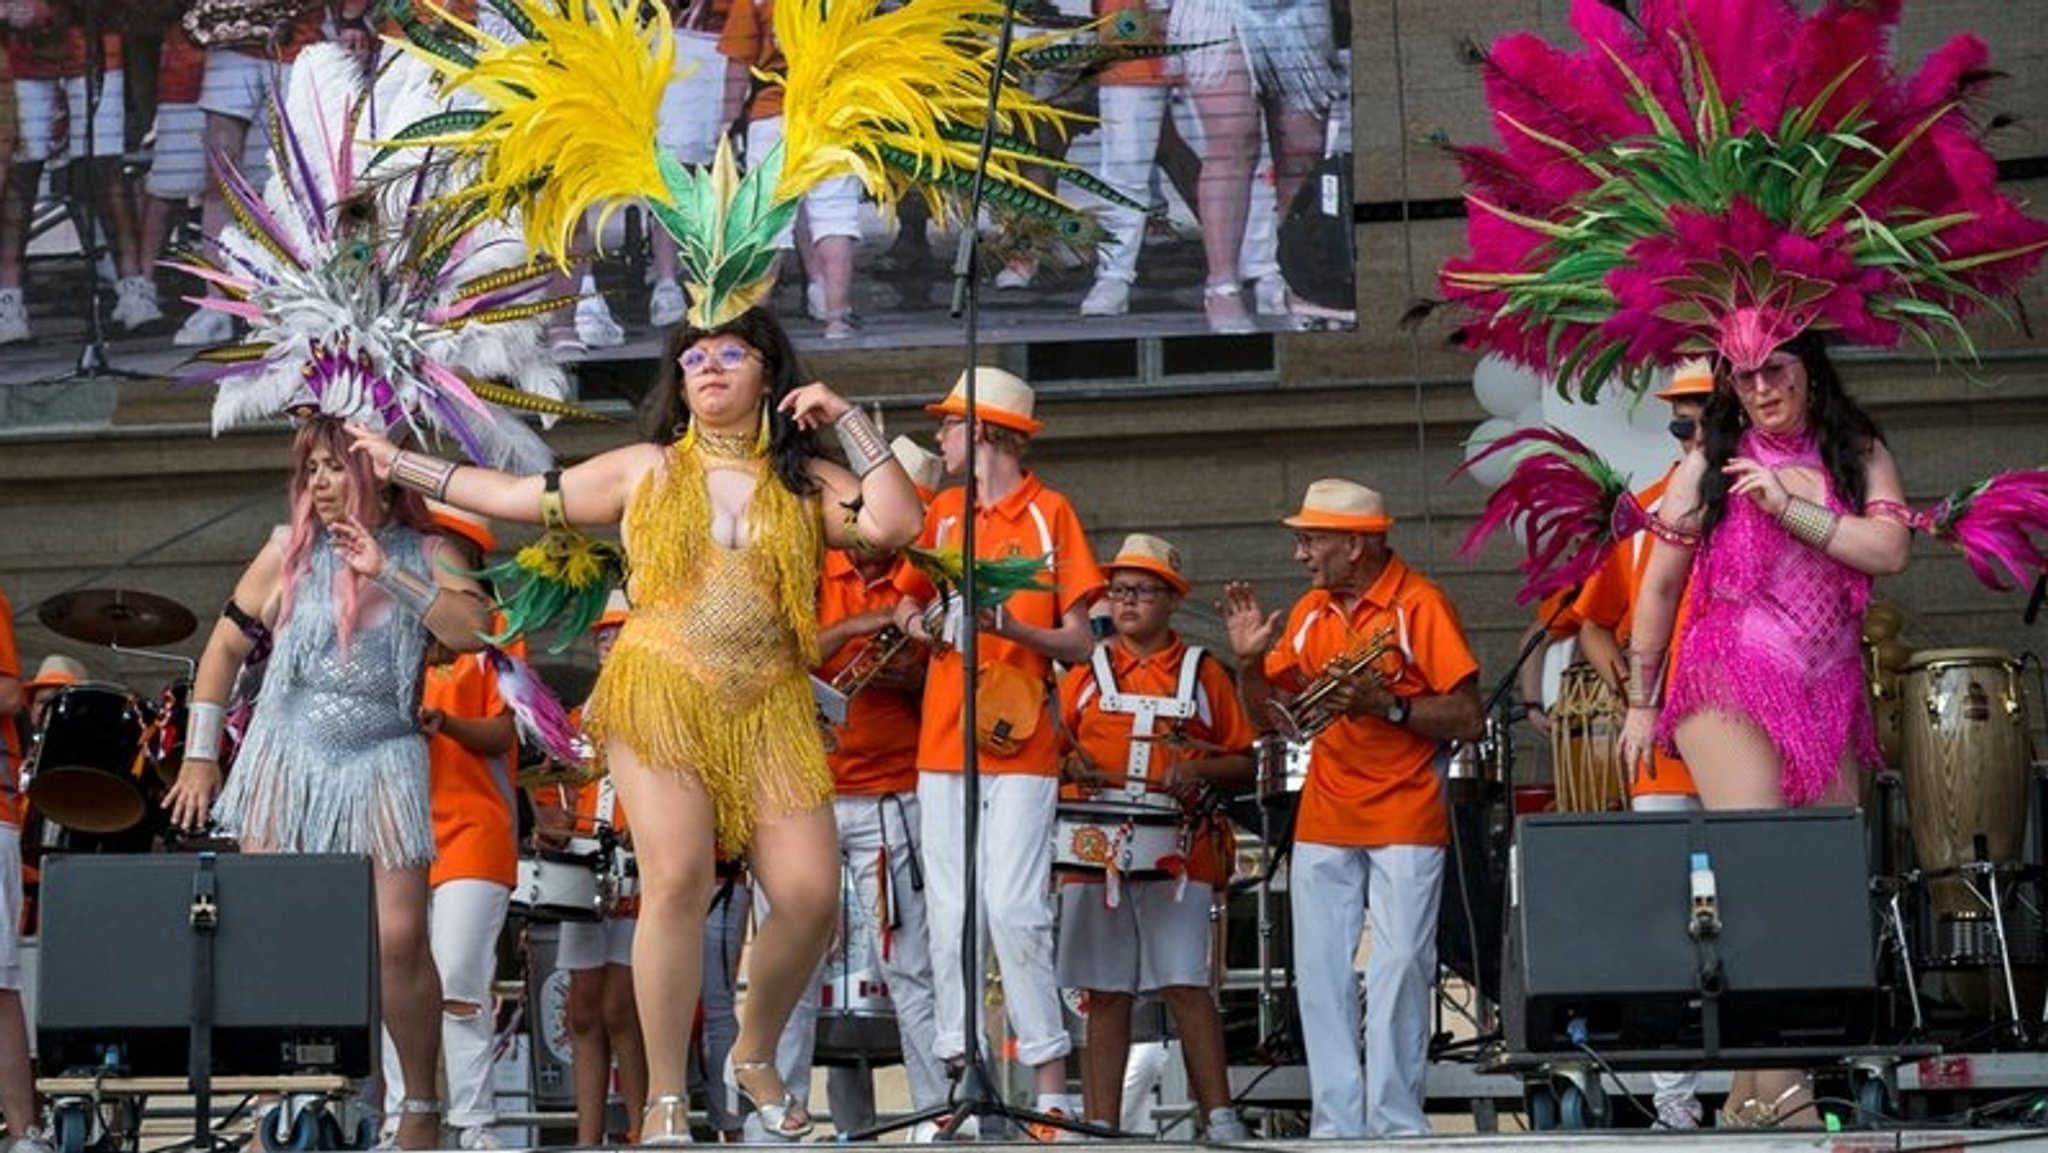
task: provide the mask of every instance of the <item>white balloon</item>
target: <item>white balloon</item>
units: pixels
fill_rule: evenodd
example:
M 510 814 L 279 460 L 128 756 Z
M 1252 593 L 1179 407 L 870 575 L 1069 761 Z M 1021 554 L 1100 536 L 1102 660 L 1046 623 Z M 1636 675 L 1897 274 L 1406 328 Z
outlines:
M 1531 403 L 1540 399 L 1545 383 L 1540 375 L 1497 355 L 1488 355 L 1479 362 L 1473 372 L 1473 388 L 1477 400 L 1491 417 L 1513 418 Z
M 1477 425 L 1465 441 L 1465 458 L 1469 462 L 1492 446 L 1493 442 L 1518 431 L 1515 423 L 1503 417 L 1493 417 Z M 1514 462 L 1512 453 L 1504 453 L 1490 458 L 1468 469 L 1466 474 L 1488 490 L 1496 489 L 1508 477 Z
M 1579 439 L 1621 473 L 1629 477 L 1631 489 L 1640 489 L 1661 475 L 1676 457 L 1676 444 L 1668 434 L 1669 404 L 1651 397 L 1639 397 L 1611 382 L 1603 385 L 1593 403 L 1547 394 L 1543 399 L 1546 421 Z
M 1513 422 L 1518 431 L 1545 427 L 1547 420 L 1543 400 L 1539 397 L 1517 412 L 1513 418 Z

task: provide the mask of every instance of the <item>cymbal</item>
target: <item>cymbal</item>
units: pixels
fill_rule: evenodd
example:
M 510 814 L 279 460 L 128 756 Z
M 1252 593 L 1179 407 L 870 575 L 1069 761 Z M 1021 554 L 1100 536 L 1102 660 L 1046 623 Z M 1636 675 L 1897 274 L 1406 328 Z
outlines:
M 70 639 L 91 644 L 145 647 L 175 643 L 193 634 L 198 622 L 190 611 L 169 598 L 134 590 L 112 589 L 87 589 L 58 594 L 44 601 L 38 608 L 37 617 L 49 630 Z

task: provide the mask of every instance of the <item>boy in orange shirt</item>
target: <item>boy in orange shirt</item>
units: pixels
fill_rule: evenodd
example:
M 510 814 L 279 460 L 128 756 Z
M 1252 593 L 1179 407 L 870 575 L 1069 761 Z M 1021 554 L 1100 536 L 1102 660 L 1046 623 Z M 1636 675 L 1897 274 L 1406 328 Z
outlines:
M 1314 737 L 1295 827 L 1289 887 L 1300 1010 L 1311 1081 L 1312 1137 L 1386 1137 L 1430 1132 L 1423 1106 L 1436 955 L 1435 939 L 1449 818 L 1434 763 L 1444 741 L 1478 741 L 1484 728 L 1476 668 L 1456 611 L 1445 594 L 1386 546 L 1392 522 L 1380 493 L 1349 480 L 1327 479 L 1311 483 L 1299 512 L 1281 522 L 1296 530 L 1294 550 L 1312 584 L 1280 628 L 1280 612 L 1266 613 L 1246 582 L 1226 583 L 1223 617 L 1240 666 L 1240 689 L 1248 711 L 1263 723 L 1286 712 L 1304 728 L 1328 721 Z M 1366 967 L 1366 1060 L 1360 1068 L 1358 988 L 1352 963 L 1369 910 L 1372 944 Z M 1310 708 L 1296 699 L 1320 680 L 1335 687 Z
M 1078 799 L 1167 807 L 1182 817 L 1178 866 L 1167 875 L 1111 880 L 1104 872 L 1064 885 L 1061 891 L 1058 973 L 1061 986 L 1086 990 L 1088 1010 L 1082 1079 L 1086 1114 L 1091 1119 L 1114 1128 L 1120 1119 L 1133 1004 L 1139 994 L 1158 994 L 1174 1017 L 1206 1141 L 1246 1141 L 1250 1135 L 1230 1104 L 1221 1018 L 1210 989 L 1211 912 L 1229 878 L 1232 841 L 1222 817 L 1183 812 L 1192 791 L 1205 785 L 1238 786 L 1252 780 L 1254 730 L 1240 708 L 1233 682 L 1221 663 L 1178 637 L 1170 621 L 1189 589 L 1176 548 L 1158 537 L 1132 533 L 1105 569 L 1115 637 L 1097 644 L 1089 662 L 1070 669 L 1061 683 L 1060 706 L 1064 724 L 1076 743 L 1069 775 L 1091 787 L 1069 790 Z M 1188 738 L 1187 751 L 1172 743 L 1171 737 Z M 1132 861 L 1138 871 L 1158 862 Z
M 1088 611 L 1104 582 L 1072 504 L 1020 464 L 1030 438 L 1042 427 L 1033 417 L 1035 393 L 1024 381 L 1000 369 L 976 367 L 977 420 L 966 420 L 964 376 L 944 400 L 926 409 L 941 419 L 939 443 L 948 474 L 962 474 L 972 452 L 976 471 L 976 557 L 1046 557 L 1048 591 L 1019 591 L 1000 609 L 976 617 L 982 689 L 1006 677 L 1015 683 L 1015 715 L 1000 719 L 1007 731 L 979 741 L 981 907 L 1003 975 L 1005 1004 L 1021 1061 L 1033 1067 L 1040 1113 L 1069 1115 L 1064 1062 L 1071 1049 L 1055 977 L 1054 914 L 1049 889 L 1059 765 L 1059 743 L 1044 700 L 1053 662 L 1084 663 L 1094 647 Z M 934 978 L 938 1056 L 949 1062 L 964 1054 L 967 1008 L 960 974 L 965 915 L 964 662 L 957 644 L 969 623 L 955 601 L 927 671 L 917 760 Z M 964 486 L 944 490 L 929 504 L 921 546 L 958 548 L 968 504 Z M 915 638 L 930 641 L 922 614 L 937 592 L 914 568 L 898 578 L 897 626 Z M 995 725 L 997 710 L 978 697 L 977 727 Z
M 442 1046 L 448 1091 L 445 1124 L 455 1131 L 455 1148 L 497 1149 L 493 1072 L 495 1041 L 490 984 L 496 972 L 496 948 L 517 876 L 516 832 L 510 768 L 518 745 L 514 719 L 498 692 L 497 675 L 484 654 L 450 654 L 431 645 L 420 705 L 420 724 L 428 739 L 430 799 L 437 854 L 429 873 L 431 950 L 442 982 Z M 475 571 L 496 540 L 482 518 L 444 505 L 430 504 L 431 515 L 459 556 L 455 562 Z M 396 1050 L 387 1037 L 385 1047 L 386 1117 L 396 1126 L 401 1086 Z

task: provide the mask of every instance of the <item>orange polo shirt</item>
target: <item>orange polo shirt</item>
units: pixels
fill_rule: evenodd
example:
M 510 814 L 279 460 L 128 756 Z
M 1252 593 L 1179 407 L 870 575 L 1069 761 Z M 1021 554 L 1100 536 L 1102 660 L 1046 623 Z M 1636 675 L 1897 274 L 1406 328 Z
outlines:
M 718 43 L 719 52 L 730 60 L 752 69 L 778 74 L 786 71 L 786 61 L 774 34 L 774 0 L 739 1 L 734 3 L 728 13 Z M 782 115 L 784 107 L 784 90 L 780 83 L 762 84 L 756 79 L 754 83 L 759 85 L 748 108 L 744 110 L 750 121 L 759 121 Z
M 1572 609 L 1581 618 L 1612 630 L 1624 651 L 1628 648 L 1633 619 L 1633 610 L 1656 538 L 1645 530 L 1622 542 L 1583 588 Z M 1696 787 L 1683 761 L 1659 748 L 1654 750 L 1649 771 L 1633 774 L 1629 787 L 1630 795 L 1696 795 Z M 1666 684 L 1677 665 L 1678 653 L 1687 617 L 1687 598 L 1681 590 L 1665 667 Z M 1676 463 L 1665 475 L 1637 495 L 1638 502 L 1654 513 L 1676 469 Z
M 839 796 L 869 796 L 914 790 L 917 782 L 917 756 L 920 730 L 918 701 L 904 692 L 872 686 L 850 698 L 846 722 L 835 730 L 836 748 L 827 755 Z M 819 608 L 821 628 L 873 610 L 891 608 L 902 598 L 893 580 L 909 563 L 900 557 L 889 575 L 871 583 L 864 579 L 847 553 L 835 549 L 827 553 L 821 578 Z M 819 676 L 829 681 L 873 644 L 873 636 L 855 638 L 818 669 Z
M 14 715 L 0 715 L 0 763 L 0 797 L 0 823 L 20 827 L 23 815 L 23 799 L 19 790 L 20 773 L 23 753 Z M 25 682 L 13 632 L 11 606 L 4 592 L 0 590 L 0 677 L 12 677 Z
M 443 732 L 429 737 L 430 791 L 437 855 L 430 872 L 430 886 L 465 879 L 489 881 L 511 887 L 517 883 L 517 838 L 510 779 L 502 767 L 514 754 L 488 756 L 471 751 Z M 451 663 L 427 667 L 421 707 L 439 709 L 449 717 L 480 719 L 502 714 L 507 707 L 498 693 L 497 676 L 482 653 L 460 655 Z
M 1091 604 L 1105 582 L 1076 514 L 1064 496 L 1044 486 L 1035 474 L 1027 473 L 1018 489 L 976 515 L 977 557 L 1052 556 L 1039 582 L 1055 586 L 1051 592 L 1019 591 L 1005 603 L 1004 612 L 1017 621 L 1051 629 L 1072 606 Z M 936 650 L 928 670 L 923 703 L 917 766 L 924 771 L 959 772 L 964 758 L 963 725 L 964 663 L 958 649 Z M 1057 776 L 1060 739 L 1043 707 L 1036 731 L 1013 756 L 1003 757 L 981 749 L 979 765 L 982 772 Z M 959 546 L 964 508 L 964 486 L 956 486 L 937 493 L 929 507 L 920 544 L 926 547 Z M 984 667 L 997 662 L 1011 665 L 1042 681 L 1051 679 L 1052 660 L 1026 645 L 983 632 L 977 650 Z M 933 585 L 913 566 L 905 566 L 896 579 L 897 590 L 920 603 L 928 603 L 937 595 Z
M 1397 844 L 1444 845 L 1448 840 L 1447 814 L 1434 762 L 1439 742 L 1378 716 L 1339 718 L 1312 742 L 1308 775 L 1301 794 L 1295 829 L 1296 841 L 1363 849 Z M 1328 664 L 1366 642 L 1383 627 L 1392 626 L 1390 648 L 1376 667 L 1391 674 L 1399 657 L 1399 671 L 1387 684 L 1395 695 L 1406 697 L 1444 695 L 1478 674 L 1456 610 L 1442 590 L 1392 555 L 1386 567 L 1348 615 L 1328 592 L 1313 589 L 1293 607 L 1282 635 L 1264 660 L 1266 676 L 1278 687 L 1296 692 L 1315 679 Z
M 1092 663 L 1069 668 L 1061 682 L 1060 703 L 1063 718 L 1082 750 L 1105 775 L 1121 775 L 1128 768 L 1134 717 L 1127 713 L 1103 711 Z M 1182 735 L 1226 750 L 1223 754 L 1201 751 L 1184 754 L 1190 759 L 1235 753 L 1249 754 L 1258 734 L 1243 712 L 1231 676 L 1219 661 L 1205 655 L 1198 667 L 1194 716 L 1181 723 L 1164 717 L 1153 722 L 1158 733 L 1177 725 Z M 1178 689 L 1181 665 L 1188 646 L 1176 633 L 1167 647 L 1146 657 L 1134 653 L 1120 637 L 1103 642 L 1118 693 L 1174 698 Z M 1228 830 L 1206 825 L 1197 828 L 1188 848 L 1188 880 L 1220 887 L 1230 876 Z M 1162 779 L 1164 765 L 1178 754 L 1168 743 L 1154 742 L 1149 780 Z M 1084 799 L 1079 789 L 1069 785 L 1061 791 L 1067 799 Z M 1116 800 L 1122 793 L 1111 788 L 1095 799 Z

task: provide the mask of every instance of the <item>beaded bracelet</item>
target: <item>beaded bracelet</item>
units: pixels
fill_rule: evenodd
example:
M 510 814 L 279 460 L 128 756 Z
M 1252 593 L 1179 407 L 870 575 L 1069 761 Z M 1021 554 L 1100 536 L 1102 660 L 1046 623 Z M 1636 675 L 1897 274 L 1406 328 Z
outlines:
M 1629 680 L 1627 688 L 1627 704 L 1632 708 L 1657 708 L 1662 706 L 1664 689 L 1663 674 L 1668 650 L 1631 650 L 1629 654 Z

